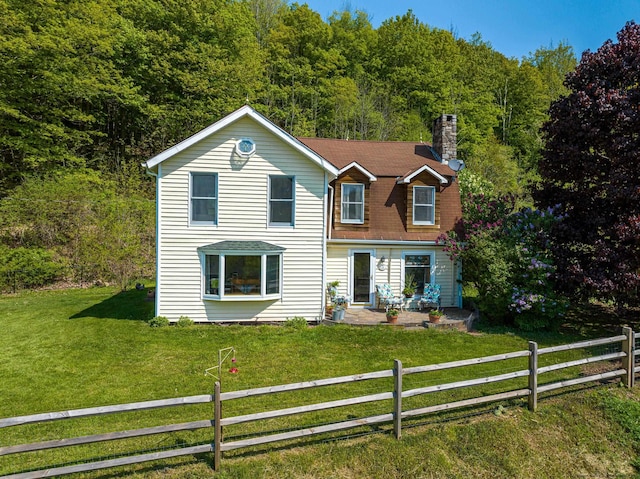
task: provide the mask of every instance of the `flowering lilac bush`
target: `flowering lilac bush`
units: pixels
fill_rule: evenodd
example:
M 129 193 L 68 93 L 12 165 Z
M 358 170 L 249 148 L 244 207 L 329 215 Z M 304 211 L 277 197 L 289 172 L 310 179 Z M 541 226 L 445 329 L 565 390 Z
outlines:
M 544 211 L 527 208 L 516 211 L 516 200 L 512 196 L 494 199 L 482 195 L 476 196 L 470 195 L 465 203 L 462 232 L 451 232 L 439 238 L 439 242 L 452 260 L 463 260 L 463 282 L 475 287 L 479 294 L 477 301 L 479 309 L 490 322 L 501 324 L 514 324 L 523 329 L 554 329 L 562 319 L 567 303 L 556 295 L 553 282 L 555 271 L 551 255 L 548 233 L 551 227 L 558 219 L 552 207 Z

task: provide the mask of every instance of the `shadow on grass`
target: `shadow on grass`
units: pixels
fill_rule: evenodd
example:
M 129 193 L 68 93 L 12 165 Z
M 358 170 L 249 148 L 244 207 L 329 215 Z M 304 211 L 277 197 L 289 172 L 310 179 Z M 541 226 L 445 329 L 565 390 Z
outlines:
M 69 319 L 75 319 L 91 317 L 96 318 L 104 318 L 134 320 L 147 321 L 153 317 L 154 313 L 154 301 L 147 301 L 147 289 L 139 290 L 133 289 L 120 292 L 71 316 Z
M 480 333 L 491 334 L 512 334 L 527 340 L 535 341 L 549 346 L 588 339 L 600 338 L 620 334 L 622 326 L 628 326 L 636 331 L 640 331 L 640 309 L 636 308 L 619 311 L 613 306 L 596 302 L 590 302 L 572 306 L 567 312 L 564 323 L 555 331 L 524 331 L 513 326 L 495 325 L 481 319 L 474 324 L 474 330 Z

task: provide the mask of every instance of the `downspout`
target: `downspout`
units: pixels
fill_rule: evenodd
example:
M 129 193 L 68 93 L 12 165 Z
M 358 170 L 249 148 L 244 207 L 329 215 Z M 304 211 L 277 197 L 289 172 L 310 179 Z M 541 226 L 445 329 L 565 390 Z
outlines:
M 328 174 L 325 169 L 324 178 L 323 211 L 323 231 L 322 274 L 321 308 L 321 317 L 319 318 L 318 325 L 322 322 L 326 314 L 326 302 L 325 298 L 327 269 L 327 238 L 331 231 L 328 228 L 327 216 L 329 212 L 328 210 L 329 206 L 327 200 L 328 193 L 331 188 L 328 183 Z
M 156 178 L 156 276 L 155 299 L 155 303 L 154 307 L 155 311 L 155 316 L 159 316 L 159 297 L 160 275 L 160 202 L 161 198 L 160 193 L 160 185 L 161 165 L 158 165 L 158 173 L 154 173 L 145 161 L 144 165 L 145 169 L 145 173 Z
M 333 195 L 334 191 L 333 190 L 333 186 L 329 185 L 326 186 L 329 190 L 329 206 L 327 209 L 327 213 L 329 216 L 329 229 L 328 238 L 331 239 L 331 232 L 333 229 Z
M 145 168 L 145 174 L 152 176 L 156 178 L 159 176 L 155 173 L 149 168 L 147 163 L 146 162 L 142 164 Z
M 463 308 L 463 297 L 462 274 L 462 264 L 460 260 L 457 260 L 456 264 L 457 266 L 457 297 L 458 308 Z

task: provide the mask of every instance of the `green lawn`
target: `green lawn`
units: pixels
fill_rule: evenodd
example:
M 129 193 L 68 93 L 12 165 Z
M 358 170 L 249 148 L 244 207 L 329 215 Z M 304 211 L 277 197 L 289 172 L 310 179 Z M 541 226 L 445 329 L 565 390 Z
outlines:
M 463 333 L 388 328 L 316 327 L 301 329 L 268 326 L 250 327 L 201 325 L 188 328 L 150 328 L 145 321 L 153 315 L 153 305 L 145 301 L 145 292 L 99 289 L 29 292 L 0 297 L 0 417 L 210 393 L 213 389 L 213 379 L 203 371 L 217 363 L 217 350 L 232 346 L 237 350 L 238 375 L 222 372 L 222 391 L 235 390 L 390 369 L 396 357 L 408 367 L 527 349 L 527 340 L 534 339 L 542 346 L 575 341 L 577 337 L 549 334 L 525 337 L 509 332 L 474 335 Z M 614 438 L 623 428 L 607 417 L 601 389 L 586 389 L 541 400 L 541 410 L 533 415 L 516 402 L 409 421 L 402 442 L 393 439 L 384 425 L 381 433 L 371 434 L 371 427 L 353 432 L 362 436 L 340 440 L 324 437 L 279 447 L 237 451 L 226 455 L 218 477 L 572 477 L 575 470 L 584 470 L 587 475 L 632 474 L 635 440 L 631 434 L 622 444 Z M 0 446 L 209 418 L 211 404 L 4 429 L 0 430 Z M 109 458 L 124 451 L 146 451 L 210 440 L 210 430 L 39 453 L 0 457 L 0 474 L 36 467 L 66 463 L 81 457 Z M 241 414 L 390 390 L 389 380 L 225 403 L 225 416 Z M 127 477 L 212 477 L 210 456 L 184 458 L 116 470 Z M 521 360 L 440 373 L 407 377 L 409 388 L 518 370 L 527 364 Z M 272 431 L 390 411 L 389 405 L 374 404 L 347 411 L 331 411 L 266 423 Z M 471 390 L 444 394 L 423 400 L 447 402 L 453 398 L 494 392 L 493 385 Z M 253 432 L 256 425 L 230 427 L 224 431 L 227 439 Z M 635 394 L 616 388 L 606 394 L 633 401 Z M 111 477 L 105 471 L 87 477 Z

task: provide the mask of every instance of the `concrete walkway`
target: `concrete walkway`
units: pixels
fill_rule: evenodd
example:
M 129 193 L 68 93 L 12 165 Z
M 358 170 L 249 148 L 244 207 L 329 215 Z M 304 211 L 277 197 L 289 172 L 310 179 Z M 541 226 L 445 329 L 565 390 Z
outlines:
M 392 325 L 387 322 L 386 317 L 385 310 L 349 308 L 346 310 L 344 320 L 334 321 L 329 317 L 325 319 L 324 324 L 346 324 L 358 326 L 372 326 L 385 325 L 408 328 L 423 328 L 456 329 L 464 331 L 470 331 L 475 317 L 475 313 L 471 311 L 457 308 L 442 308 L 445 314 L 442 318 L 439 323 L 429 323 L 428 310 L 420 311 L 402 311 L 399 315 L 397 323 Z

